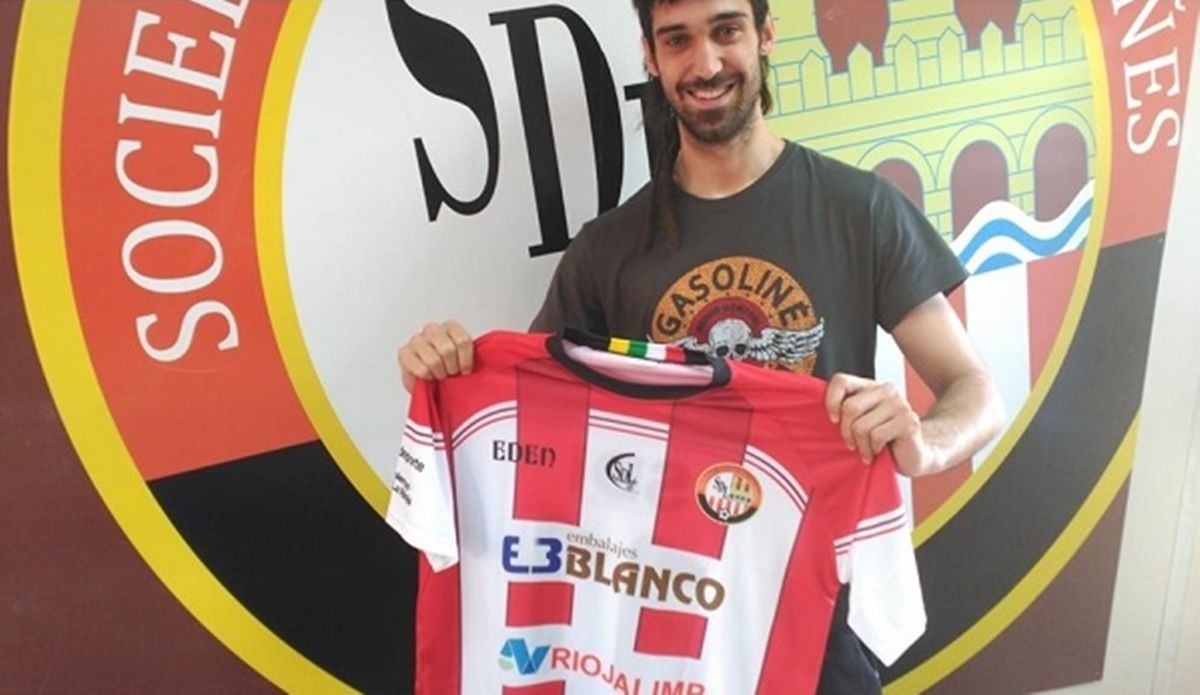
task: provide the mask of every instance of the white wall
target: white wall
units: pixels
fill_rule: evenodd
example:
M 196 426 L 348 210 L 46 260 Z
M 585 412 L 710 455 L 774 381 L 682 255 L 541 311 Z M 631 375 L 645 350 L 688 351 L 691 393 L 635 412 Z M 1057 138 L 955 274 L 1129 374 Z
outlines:
M 1194 534 L 1191 549 L 1191 569 L 1186 579 L 1185 603 L 1178 647 L 1175 652 L 1175 661 L 1168 689 L 1165 682 L 1161 692 L 1188 693 L 1200 693 L 1200 641 L 1200 534 Z M 1190 494 L 1193 514 L 1195 513 L 1198 497 L 1197 484 L 1200 479 L 1195 470 L 1200 463 L 1200 428 L 1190 453 L 1192 469 Z M 1162 665 L 1166 666 L 1168 662 L 1165 658 Z
M 1200 33 L 1193 58 L 1179 166 L 1152 333 L 1140 429 L 1123 538 L 1103 681 L 1056 691 L 1063 693 L 1130 693 L 1183 694 L 1200 693 L 1200 443 L 1200 268 L 1200 89 Z

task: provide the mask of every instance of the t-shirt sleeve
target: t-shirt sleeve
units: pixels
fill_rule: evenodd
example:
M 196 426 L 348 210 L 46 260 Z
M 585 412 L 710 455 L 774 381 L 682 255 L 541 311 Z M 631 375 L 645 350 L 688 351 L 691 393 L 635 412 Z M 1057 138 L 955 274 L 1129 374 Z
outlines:
M 925 630 L 926 617 L 906 510 L 901 499 L 891 458 L 886 453 L 868 468 L 857 519 L 851 532 L 835 541 L 839 580 L 849 584 L 849 603 L 848 624 L 868 648 L 886 665 L 894 663 Z
M 585 237 L 586 227 L 569 246 L 561 258 L 550 284 L 541 307 L 531 323 L 530 332 L 557 333 L 568 326 L 601 335 L 607 335 L 608 331 L 594 279 Z
M 876 176 L 871 199 L 871 223 L 875 254 L 875 303 L 878 308 L 877 320 L 882 327 L 889 332 L 915 307 L 939 293 L 948 293 L 964 281 L 968 274 L 953 252 L 924 215 L 909 199 L 887 180 Z
M 424 552 L 431 567 L 437 572 L 452 566 L 459 561 L 453 494 L 446 443 L 434 396 L 435 384 L 418 379 L 413 390 L 409 414 L 405 424 L 401 447 L 397 460 L 386 517 L 387 521 L 410 545 Z

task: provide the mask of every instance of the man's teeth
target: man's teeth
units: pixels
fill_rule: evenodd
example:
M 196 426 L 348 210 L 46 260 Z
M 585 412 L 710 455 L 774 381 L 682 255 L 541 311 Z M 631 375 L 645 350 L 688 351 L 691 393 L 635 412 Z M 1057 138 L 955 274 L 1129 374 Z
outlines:
M 729 85 L 725 85 L 717 88 L 699 89 L 694 88 L 688 91 L 696 98 L 707 100 L 712 100 L 724 95 L 729 90 Z

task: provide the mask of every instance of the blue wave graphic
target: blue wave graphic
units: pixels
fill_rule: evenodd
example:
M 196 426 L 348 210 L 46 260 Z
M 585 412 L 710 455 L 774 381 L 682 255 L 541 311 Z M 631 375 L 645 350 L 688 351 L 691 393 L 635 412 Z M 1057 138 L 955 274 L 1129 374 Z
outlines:
M 1006 253 L 1000 253 L 990 257 L 982 263 L 975 272 L 977 274 L 982 274 L 1014 265 L 1018 265 L 1022 263 L 1021 259 Z
M 969 266 L 975 255 L 988 242 L 997 238 L 1009 238 L 1034 255 L 1041 258 L 1052 256 L 1062 251 L 1083 224 L 1091 218 L 1092 200 L 1088 199 L 1077 211 L 1062 231 L 1052 237 L 1043 239 L 1025 230 L 1018 221 L 1007 218 L 997 218 L 986 222 L 958 255 L 959 259 L 964 265 Z M 1020 263 L 1023 261 L 1009 253 L 1001 252 L 987 258 L 980 263 L 977 272 L 982 273 Z

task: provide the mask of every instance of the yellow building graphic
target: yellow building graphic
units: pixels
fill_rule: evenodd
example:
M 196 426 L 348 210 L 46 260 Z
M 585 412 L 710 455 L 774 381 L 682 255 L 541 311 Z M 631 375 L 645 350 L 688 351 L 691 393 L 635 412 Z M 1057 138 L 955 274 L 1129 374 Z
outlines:
M 1034 217 L 1040 188 L 1034 165 L 1047 133 L 1061 125 L 1070 129 L 1066 137 L 1080 142 L 1077 170 L 1085 182 L 1093 177 L 1096 148 L 1093 90 L 1078 13 L 1067 0 L 1025 0 L 1019 4 L 1012 40 L 1006 43 L 1001 28 L 989 22 L 972 50 L 953 0 L 893 0 L 873 7 L 888 16 L 879 65 L 868 46 L 859 43 L 849 54 L 844 71 L 835 70 L 835 60 L 821 34 L 817 15 L 819 0 L 774 3 L 779 42 L 773 54 L 773 82 L 776 104 L 771 115 L 772 128 L 781 135 L 868 170 L 889 162 L 909 165 L 920 183 L 920 200 L 928 217 L 947 240 L 954 234 L 955 165 L 968 148 L 981 142 L 993 146 L 1003 160 L 1008 200 Z M 838 12 L 866 12 L 873 2 L 841 2 Z

